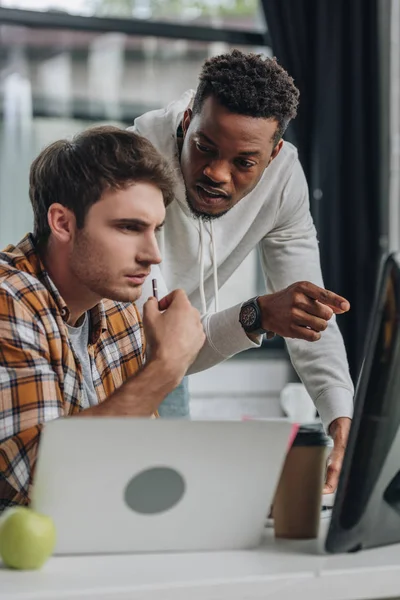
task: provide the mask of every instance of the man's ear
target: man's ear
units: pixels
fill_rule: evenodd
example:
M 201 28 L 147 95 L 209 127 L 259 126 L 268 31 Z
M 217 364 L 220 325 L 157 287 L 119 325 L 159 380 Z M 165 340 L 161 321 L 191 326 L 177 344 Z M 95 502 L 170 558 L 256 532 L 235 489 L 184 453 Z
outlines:
M 49 207 L 47 216 L 48 222 L 52 235 L 59 241 L 63 243 L 68 243 L 73 239 L 76 226 L 76 218 L 72 211 L 59 203 L 54 203 Z
M 278 155 L 283 145 L 283 139 L 280 139 L 278 143 L 274 148 L 269 160 L 268 164 L 270 164 L 274 158 Z
M 186 108 L 182 121 L 182 127 L 184 136 L 186 136 L 187 131 L 189 127 L 192 117 L 192 111 L 189 107 L 187 110 Z

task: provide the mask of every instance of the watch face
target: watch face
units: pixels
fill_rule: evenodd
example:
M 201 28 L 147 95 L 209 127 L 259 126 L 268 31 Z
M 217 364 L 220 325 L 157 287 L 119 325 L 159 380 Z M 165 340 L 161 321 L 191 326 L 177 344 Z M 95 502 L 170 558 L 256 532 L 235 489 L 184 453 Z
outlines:
M 246 327 L 250 327 L 253 326 L 256 321 L 257 317 L 257 313 L 255 308 L 251 305 L 250 305 L 243 307 L 241 313 L 241 321 L 242 325 Z

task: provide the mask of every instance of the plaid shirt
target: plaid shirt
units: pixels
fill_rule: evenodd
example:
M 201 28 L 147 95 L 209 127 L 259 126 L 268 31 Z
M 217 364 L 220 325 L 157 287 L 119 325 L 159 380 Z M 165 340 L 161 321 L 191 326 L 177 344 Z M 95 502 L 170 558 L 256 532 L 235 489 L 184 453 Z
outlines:
M 41 429 L 46 421 L 75 414 L 83 410 L 84 396 L 82 368 L 72 348 L 65 323 L 69 315 L 68 308 L 44 269 L 35 248 L 33 236 L 28 235 L 16 246 L 8 246 L 0 255 L 0 511 L 8 505 L 29 503 L 29 492 Z M 88 348 L 94 384 L 99 402 L 105 400 L 128 378 L 139 370 L 144 362 L 144 343 L 142 322 L 135 305 L 105 300 L 90 311 L 90 336 Z

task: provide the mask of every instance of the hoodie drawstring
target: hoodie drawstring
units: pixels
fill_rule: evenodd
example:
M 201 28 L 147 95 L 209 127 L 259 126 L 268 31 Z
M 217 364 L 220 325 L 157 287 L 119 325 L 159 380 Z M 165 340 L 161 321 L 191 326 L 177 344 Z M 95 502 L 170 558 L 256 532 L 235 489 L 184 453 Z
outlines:
M 199 219 L 200 252 L 200 283 L 199 287 L 202 310 L 202 314 L 206 314 L 207 308 L 204 285 L 204 228 L 203 221 Z M 217 259 L 216 246 L 214 238 L 213 222 L 211 220 L 210 225 L 210 232 L 212 252 L 213 275 L 215 306 L 215 312 L 218 312 L 219 308 L 218 274 L 217 271 Z
M 202 315 L 206 314 L 207 310 L 205 294 L 204 285 L 204 254 L 203 231 L 203 224 L 201 219 L 199 219 L 199 224 L 200 246 L 200 278 L 199 287 L 202 309 Z
M 215 312 L 219 312 L 219 298 L 218 283 L 217 260 L 216 246 L 214 238 L 213 220 L 210 223 L 210 232 L 212 248 L 213 275 L 214 285 L 215 310 Z

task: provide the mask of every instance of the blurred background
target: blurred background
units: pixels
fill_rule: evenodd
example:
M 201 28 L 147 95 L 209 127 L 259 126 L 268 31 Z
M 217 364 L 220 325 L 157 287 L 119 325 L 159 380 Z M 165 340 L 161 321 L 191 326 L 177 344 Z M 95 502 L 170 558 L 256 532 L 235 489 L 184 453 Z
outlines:
M 98 123 L 114 123 L 123 127 L 131 125 L 136 116 L 176 99 L 186 89 L 196 87 L 199 70 L 205 58 L 236 48 L 276 57 L 294 78 L 301 93 L 299 114 L 285 136 L 297 145 L 309 185 L 311 207 L 319 236 L 325 285 L 349 299 L 353 310 L 338 320 L 345 339 L 353 380 L 357 378 L 362 361 L 366 330 L 380 259 L 384 253 L 400 247 L 400 0 L 204 0 L 0 0 L 0 247 L 19 241 L 32 227 L 32 215 L 28 197 L 28 175 L 30 162 L 47 143 Z M 279 393 L 287 382 L 296 380 L 281 339 L 266 343 L 260 351 L 248 351 L 218 367 L 190 378 L 193 415 L 213 417 L 267 416 L 280 415 Z M 222 290 L 222 306 L 229 306 L 265 291 L 257 253 L 250 255 Z

